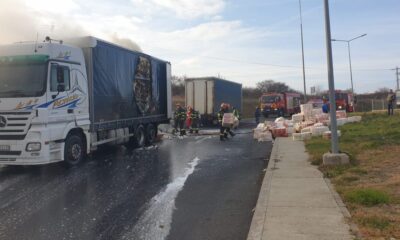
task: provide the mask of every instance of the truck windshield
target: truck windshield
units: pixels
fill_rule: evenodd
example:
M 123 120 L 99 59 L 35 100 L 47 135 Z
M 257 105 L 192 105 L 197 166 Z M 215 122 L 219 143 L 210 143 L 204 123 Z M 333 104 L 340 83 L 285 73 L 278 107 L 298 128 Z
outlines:
M 47 63 L 17 63 L 15 64 L 0 64 L 0 98 L 27 97 L 37 97 L 43 95 L 45 91 L 47 67 Z
M 277 96 L 263 96 L 262 99 L 262 103 L 274 103 L 278 101 L 279 101 L 279 97 Z

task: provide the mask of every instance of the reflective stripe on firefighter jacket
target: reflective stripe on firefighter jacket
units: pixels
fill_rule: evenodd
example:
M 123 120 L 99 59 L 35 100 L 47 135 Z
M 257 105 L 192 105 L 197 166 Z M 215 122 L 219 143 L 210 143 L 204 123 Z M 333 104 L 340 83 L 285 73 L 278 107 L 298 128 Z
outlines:
M 200 117 L 200 115 L 198 111 L 192 111 L 190 115 L 190 118 L 193 119 L 199 119 Z
M 183 119 L 183 122 L 186 118 L 186 113 L 184 109 L 182 108 L 178 109 L 177 109 L 174 114 L 174 119 L 178 121 L 180 120 L 182 121 Z

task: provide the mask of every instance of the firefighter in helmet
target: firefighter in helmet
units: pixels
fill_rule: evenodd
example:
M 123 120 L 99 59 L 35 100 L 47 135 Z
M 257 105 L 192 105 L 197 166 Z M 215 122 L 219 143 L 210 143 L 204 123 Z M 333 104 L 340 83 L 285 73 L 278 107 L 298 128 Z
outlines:
M 179 128 L 180 136 L 186 135 L 185 134 L 184 124 L 185 122 L 186 116 L 186 112 L 184 108 L 179 104 L 176 104 L 176 109 L 174 113 L 174 129 L 173 131 L 174 135 L 177 131 L 178 133 L 178 126 Z
M 199 112 L 192 108 L 190 114 L 191 121 L 190 130 L 189 129 L 190 133 L 196 132 L 194 133 L 198 134 L 199 133 L 200 117 L 200 116 Z
M 230 127 L 224 127 L 223 122 L 222 124 L 224 114 L 229 112 L 229 105 L 225 103 L 222 103 L 220 109 L 220 110 L 218 113 L 218 121 L 220 125 L 220 140 L 223 141 L 223 140 L 228 138 L 228 133 L 233 137 L 235 134 L 231 131 Z
M 186 127 L 187 129 L 191 129 L 192 120 L 191 115 L 193 111 L 193 108 L 191 106 L 187 106 L 186 117 Z

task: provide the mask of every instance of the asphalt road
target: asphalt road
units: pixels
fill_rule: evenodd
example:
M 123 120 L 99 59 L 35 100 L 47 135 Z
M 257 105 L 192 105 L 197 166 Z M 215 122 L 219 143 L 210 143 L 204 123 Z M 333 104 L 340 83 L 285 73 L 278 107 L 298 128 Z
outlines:
M 61 164 L 27 167 L 0 167 L 0 239 L 144 239 L 148 240 L 169 239 L 173 240 L 208 239 L 245 239 L 251 222 L 252 210 L 255 206 L 263 174 L 271 148 L 271 143 L 259 143 L 253 141 L 250 128 L 239 130 L 237 136 L 223 143 L 214 135 L 165 138 L 156 145 L 145 149 L 131 149 L 123 147 L 105 148 L 99 150 L 89 159 L 79 166 L 68 169 Z

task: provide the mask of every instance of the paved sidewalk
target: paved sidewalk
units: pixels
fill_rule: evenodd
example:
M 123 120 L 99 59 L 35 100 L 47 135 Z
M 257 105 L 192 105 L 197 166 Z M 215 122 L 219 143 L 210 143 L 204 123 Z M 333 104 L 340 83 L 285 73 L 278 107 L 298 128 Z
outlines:
M 337 193 L 333 189 L 329 182 L 323 178 L 322 174 L 316 167 L 311 165 L 308 160 L 308 155 L 305 151 L 304 143 L 300 141 L 294 141 L 290 138 L 278 138 L 275 142 L 271 155 L 268 168 L 264 178 L 256 208 L 247 240 L 302 239 L 313 240 L 311 239 L 322 240 L 352 239 L 355 238 L 351 235 L 349 226 L 345 220 L 345 216 L 349 216 L 348 212 Z

